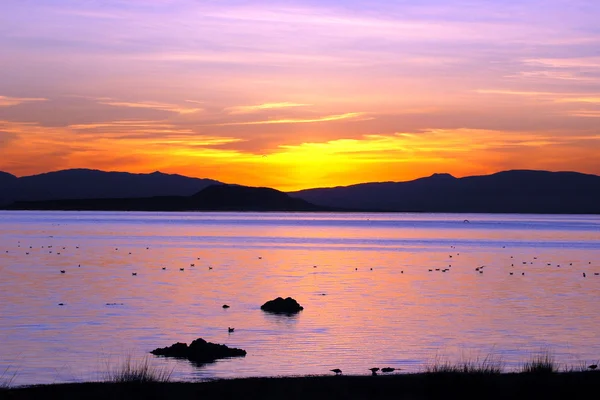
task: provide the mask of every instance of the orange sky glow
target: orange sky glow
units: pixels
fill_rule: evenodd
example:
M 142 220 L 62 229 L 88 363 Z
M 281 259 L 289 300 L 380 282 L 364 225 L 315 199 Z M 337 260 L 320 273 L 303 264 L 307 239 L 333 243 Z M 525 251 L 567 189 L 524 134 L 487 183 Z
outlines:
M 541 12 L 532 2 L 455 2 L 427 1 L 410 6 L 375 1 L 371 3 L 309 2 L 197 2 L 189 0 L 124 1 L 114 0 L 102 4 L 65 0 L 28 5 L 20 1 L 9 0 L 0 4 L 0 170 L 20 176 L 70 168 L 90 168 L 115 171 L 175 173 L 241 184 L 291 190 L 374 181 L 404 181 L 443 171 L 458 176 L 485 174 L 510 169 L 567 170 L 600 174 L 600 56 L 600 32 L 596 19 L 600 6 L 593 2 L 577 1 L 579 8 L 557 0 L 548 1 Z

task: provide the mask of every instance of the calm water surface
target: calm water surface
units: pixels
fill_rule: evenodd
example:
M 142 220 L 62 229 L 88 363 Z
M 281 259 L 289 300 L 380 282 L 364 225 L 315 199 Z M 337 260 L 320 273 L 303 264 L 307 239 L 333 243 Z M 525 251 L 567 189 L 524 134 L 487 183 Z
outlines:
M 600 274 L 600 224 L 600 216 L 546 216 L 470 214 L 209 213 L 0 212 L 0 371 L 16 372 L 14 385 L 103 379 L 104 374 L 128 357 L 143 359 L 152 349 L 199 338 L 248 350 L 247 357 L 219 361 L 199 367 L 184 361 L 149 356 L 153 365 L 172 369 L 174 379 L 189 380 L 226 377 L 325 374 L 332 368 L 340 368 L 347 374 L 366 374 L 371 366 L 400 368 L 407 372 L 417 372 L 436 359 L 457 360 L 495 355 L 502 359 L 507 370 L 515 369 L 541 348 L 549 348 L 559 362 L 574 365 L 600 360 Z M 259 310 L 262 303 L 279 296 L 296 298 L 306 309 L 294 317 L 270 315 Z M 483 274 L 474 269 L 484 265 Z

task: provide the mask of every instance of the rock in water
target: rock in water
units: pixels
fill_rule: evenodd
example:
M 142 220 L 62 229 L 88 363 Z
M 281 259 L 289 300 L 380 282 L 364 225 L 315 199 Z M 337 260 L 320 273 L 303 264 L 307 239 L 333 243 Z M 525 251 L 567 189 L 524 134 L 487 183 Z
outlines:
M 278 313 L 288 313 L 286 314 L 296 313 L 304 309 L 294 298 L 288 297 L 285 299 L 279 297 L 275 299 L 268 301 L 261 306 L 261 310 L 269 312 Z
M 206 363 L 213 362 L 218 359 L 233 357 L 243 357 L 248 353 L 244 350 L 236 348 L 231 348 L 225 345 L 208 342 L 201 338 L 198 338 L 192 342 L 189 346 L 185 343 L 176 343 L 169 347 L 154 349 L 151 353 L 155 355 L 163 356 L 167 357 L 184 358 L 197 363 Z

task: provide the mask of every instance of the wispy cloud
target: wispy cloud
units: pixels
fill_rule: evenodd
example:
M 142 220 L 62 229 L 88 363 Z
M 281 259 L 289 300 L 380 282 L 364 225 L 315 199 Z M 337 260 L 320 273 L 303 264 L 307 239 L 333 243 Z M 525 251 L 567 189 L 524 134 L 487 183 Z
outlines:
M 174 104 L 155 102 L 150 101 L 132 102 L 121 101 L 111 100 L 101 100 L 97 103 L 117 107 L 138 108 L 153 109 L 163 111 L 168 111 L 173 112 L 179 114 L 191 114 L 203 111 L 203 108 L 191 108 L 178 105 Z
M 302 107 L 309 106 L 312 104 L 307 104 L 288 102 L 279 102 L 275 103 L 265 103 L 257 105 L 240 106 L 236 106 L 225 108 L 231 114 L 244 114 L 267 110 L 287 108 L 298 107 Z
M 596 56 L 589 57 L 553 58 L 543 58 L 525 59 L 523 63 L 539 66 L 539 65 L 544 66 L 559 68 L 600 68 L 600 57 Z
M 490 89 L 478 89 L 474 92 L 482 94 L 488 94 L 497 95 L 495 94 L 505 95 L 524 96 L 528 97 L 547 96 L 551 96 L 556 95 L 556 93 L 550 92 L 526 91 L 512 90 Z
M 310 123 L 325 122 L 345 120 L 366 120 L 373 119 L 373 117 L 369 117 L 363 112 L 352 112 L 348 113 L 335 115 L 331 115 L 315 118 L 300 118 L 278 119 L 256 121 L 240 122 L 235 122 L 216 124 L 216 126 L 248 125 L 256 125 L 279 124 L 295 124 Z
M 47 101 L 47 99 L 45 98 L 24 98 L 16 97 L 0 96 L 0 107 L 6 107 L 13 106 L 25 103 L 43 101 Z
M 582 96 L 582 93 L 572 92 L 546 92 L 528 91 L 506 90 L 485 89 L 475 90 L 476 93 L 484 94 L 497 95 L 517 96 L 529 98 L 543 98 L 558 103 L 579 103 L 600 104 L 600 94 L 591 94 L 587 96 Z
M 574 117 L 595 118 L 600 118 L 600 110 L 580 110 L 576 111 L 571 111 L 567 113 L 570 116 Z
M 579 97 L 563 98 L 556 101 L 567 103 L 583 103 L 600 104 L 600 94 L 599 96 L 591 97 Z

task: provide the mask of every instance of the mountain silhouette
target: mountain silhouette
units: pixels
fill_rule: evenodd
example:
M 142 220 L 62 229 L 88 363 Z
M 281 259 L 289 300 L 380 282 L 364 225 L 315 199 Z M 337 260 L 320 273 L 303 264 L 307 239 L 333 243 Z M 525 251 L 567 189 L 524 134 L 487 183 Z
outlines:
M 32 201 L 70 199 L 130 198 L 161 196 L 189 196 L 210 185 L 222 183 L 216 180 L 192 178 L 179 175 L 156 172 L 148 174 L 135 174 L 123 172 L 108 172 L 86 169 L 71 169 L 18 178 L 6 173 L 0 173 L 0 206 L 9 204 L 15 201 Z
M 263 210 L 274 211 L 314 211 L 327 209 L 323 207 L 316 206 L 307 201 L 300 199 L 291 197 L 285 193 L 271 188 L 259 187 L 251 187 L 236 185 L 212 185 L 192 196 L 192 201 L 197 207 L 201 207 L 212 210 L 252 210 L 259 211 Z
M 477 212 L 500 213 L 562 213 L 573 214 L 600 213 L 600 176 L 571 172 L 555 172 L 524 170 L 512 170 L 496 173 L 491 175 L 456 178 L 448 174 L 435 174 L 429 177 L 403 182 L 366 183 L 343 187 L 309 189 L 290 193 L 291 197 L 301 198 L 317 205 L 355 209 L 407 212 Z
M 17 177 L 11 174 L 4 172 L 0 171 L 0 185 L 6 184 L 18 179 Z
M 330 188 L 318 188 L 286 193 L 273 189 L 224 184 L 218 181 L 159 173 L 143 174 L 78 169 L 61 171 L 20 178 L 0 172 L 0 205 L 13 209 L 58 209 L 176 211 L 195 210 L 264 211 L 384 211 L 407 212 L 464 212 L 600 214 L 600 176 L 571 172 L 555 172 L 524 170 L 511 170 L 488 175 L 456 178 L 448 174 L 438 174 L 405 182 L 377 182 Z
M 240 186 L 240 185 L 215 184 L 207 187 L 192 196 L 159 196 L 144 198 L 81 199 L 50 200 L 42 201 L 17 201 L 6 208 L 16 210 L 76 210 L 131 211 L 317 211 L 330 210 L 330 208 L 317 206 L 301 199 L 293 198 L 285 193 L 269 188 Z
M 0 171 L 0 206 L 6 204 L 10 203 L 12 198 L 9 194 L 11 192 L 7 188 L 14 184 L 14 182 L 19 179 L 11 174 L 4 172 Z

